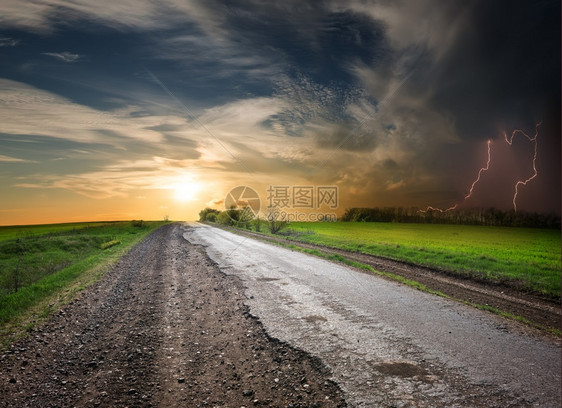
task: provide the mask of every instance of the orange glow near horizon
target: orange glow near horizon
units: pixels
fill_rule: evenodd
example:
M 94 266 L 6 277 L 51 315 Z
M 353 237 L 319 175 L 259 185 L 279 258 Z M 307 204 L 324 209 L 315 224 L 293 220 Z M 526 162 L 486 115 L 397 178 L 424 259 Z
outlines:
M 45 224 L 100 221 L 125 221 L 134 219 L 153 220 L 162 220 L 166 217 L 173 221 L 186 221 L 198 219 L 198 213 L 205 205 L 204 197 L 208 194 L 199 188 L 197 196 L 194 189 L 178 185 L 178 189 L 163 189 L 137 190 L 125 196 L 98 199 L 82 196 L 69 191 L 57 191 L 38 189 L 30 194 L 9 197 L 10 205 L 5 209 L 0 209 L 0 226 Z

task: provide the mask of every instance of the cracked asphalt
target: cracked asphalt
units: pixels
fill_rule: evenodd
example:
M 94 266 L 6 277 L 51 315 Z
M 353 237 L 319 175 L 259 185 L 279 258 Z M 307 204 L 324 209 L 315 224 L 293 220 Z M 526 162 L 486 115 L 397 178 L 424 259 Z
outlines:
M 183 237 L 191 243 L 204 245 L 209 256 L 225 274 L 238 277 L 244 286 L 250 312 L 263 324 L 269 335 L 319 358 L 332 371 L 332 378 L 343 390 L 349 407 L 421 407 L 425 406 L 474 407 L 560 407 L 561 346 L 552 340 L 538 335 L 500 317 L 344 266 L 198 223 L 190 223 Z

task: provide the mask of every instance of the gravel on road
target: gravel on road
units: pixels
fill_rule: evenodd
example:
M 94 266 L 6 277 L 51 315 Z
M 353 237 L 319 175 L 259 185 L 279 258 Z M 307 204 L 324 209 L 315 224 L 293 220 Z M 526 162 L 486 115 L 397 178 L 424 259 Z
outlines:
M 0 356 L 0 407 L 240 407 L 244 406 L 297 407 L 346 407 L 341 389 L 331 380 L 331 373 L 320 360 L 268 336 L 260 322 L 249 313 L 244 290 L 238 278 L 224 275 L 214 262 L 209 259 L 201 246 L 191 244 L 181 237 L 186 227 L 180 224 L 169 224 L 152 233 L 124 257 L 98 283 L 83 291 L 80 297 L 56 313 L 47 323 L 32 329 L 27 338 L 15 343 Z

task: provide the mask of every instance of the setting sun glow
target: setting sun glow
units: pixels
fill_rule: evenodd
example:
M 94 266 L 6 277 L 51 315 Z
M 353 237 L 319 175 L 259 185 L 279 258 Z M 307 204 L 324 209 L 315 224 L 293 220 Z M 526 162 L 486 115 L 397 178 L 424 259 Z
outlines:
M 174 197 L 177 201 L 184 202 L 191 201 L 195 199 L 197 194 L 201 189 L 201 185 L 195 181 L 189 180 L 184 182 L 173 185 Z

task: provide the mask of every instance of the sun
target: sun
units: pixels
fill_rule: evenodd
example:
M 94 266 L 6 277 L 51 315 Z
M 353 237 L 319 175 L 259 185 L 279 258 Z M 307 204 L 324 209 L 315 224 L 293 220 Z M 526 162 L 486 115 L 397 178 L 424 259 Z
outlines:
M 177 201 L 184 202 L 195 200 L 197 194 L 201 189 L 201 185 L 194 181 L 186 181 L 174 185 L 172 188 L 174 192 L 174 197 Z

